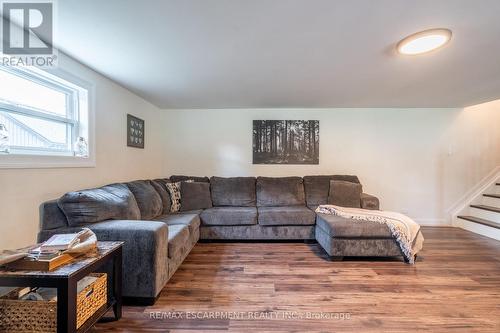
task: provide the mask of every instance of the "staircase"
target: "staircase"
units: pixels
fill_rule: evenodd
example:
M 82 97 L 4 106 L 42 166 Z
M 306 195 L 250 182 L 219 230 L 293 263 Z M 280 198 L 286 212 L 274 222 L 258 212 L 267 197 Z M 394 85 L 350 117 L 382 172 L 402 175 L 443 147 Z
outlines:
M 471 204 L 460 211 L 455 220 L 455 225 L 467 230 L 489 237 L 500 240 L 500 180 L 497 180 L 487 187 L 485 191 L 472 200 Z

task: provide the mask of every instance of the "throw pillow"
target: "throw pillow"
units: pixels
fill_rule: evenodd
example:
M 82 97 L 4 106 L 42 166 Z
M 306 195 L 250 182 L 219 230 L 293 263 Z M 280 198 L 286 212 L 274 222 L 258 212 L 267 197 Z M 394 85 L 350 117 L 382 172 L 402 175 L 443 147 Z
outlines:
M 362 189 L 362 185 L 358 183 L 353 183 L 348 181 L 332 180 L 330 184 L 328 203 L 334 205 L 345 207 L 360 208 L 361 197 Z
M 174 182 L 172 183 L 167 183 L 165 184 L 168 191 L 170 195 L 171 201 L 170 213 L 180 211 L 181 205 L 181 183 L 183 182 Z M 193 180 L 187 180 L 184 182 L 193 182 Z
M 210 184 L 202 182 L 182 182 L 181 185 L 181 211 L 186 211 L 202 209 L 210 208 L 212 207 L 212 203 L 210 191 Z

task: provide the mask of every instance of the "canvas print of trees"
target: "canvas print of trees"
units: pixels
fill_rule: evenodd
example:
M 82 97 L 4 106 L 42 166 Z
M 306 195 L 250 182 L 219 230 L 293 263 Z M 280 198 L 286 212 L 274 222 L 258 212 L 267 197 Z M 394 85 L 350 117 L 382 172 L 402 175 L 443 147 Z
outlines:
M 253 120 L 253 164 L 319 164 L 319 120 Z

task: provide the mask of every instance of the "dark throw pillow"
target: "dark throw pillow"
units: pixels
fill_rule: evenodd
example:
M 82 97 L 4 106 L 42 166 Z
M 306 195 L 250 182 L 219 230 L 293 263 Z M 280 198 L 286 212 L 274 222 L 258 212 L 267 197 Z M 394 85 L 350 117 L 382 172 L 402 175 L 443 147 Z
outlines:
M 345 207 L 360 208 L 362 188 L 362 184 L 347 181 L 335 180 L 331 180 L 330 185 L 328 203 L 329 204 Z
M 330 185 L 330 181 L 334 180 L 345 181 L 356 183 L 360 183 L 358 177 L 353 175 L 316 175 L 312 176 L 303 176 L 306 201 L 308 206 L 311 207 L 326 204 L 328 200 Z
M 210 208 L 212 207 L 212 203 L 210 191 L 210 184 L 202 182 L 181 182 L 181 204 L 180 211 L 186 211 L 202 209 Z

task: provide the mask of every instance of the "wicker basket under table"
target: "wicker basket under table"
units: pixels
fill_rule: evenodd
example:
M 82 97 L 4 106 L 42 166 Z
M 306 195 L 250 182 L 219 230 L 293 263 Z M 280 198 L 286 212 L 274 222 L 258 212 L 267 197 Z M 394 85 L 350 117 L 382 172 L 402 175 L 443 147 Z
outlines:
M 0 298 L 0 332 L 11 332 L 15 333 L 38 332 L 42 333 L 56 332 L 57 328 L 57 301 L 30 301 L 15 299 L 9 299 L 8 294 L 5 298 Z M 98 277 L 96 281 L 86 287 L 78 293 L 76 302 L 77 308 L 77 315 L 76 322 L 77 329 L 85 323 L 98 309 L 107 304 L 107 273 L 92 273 L 90 276 Z

